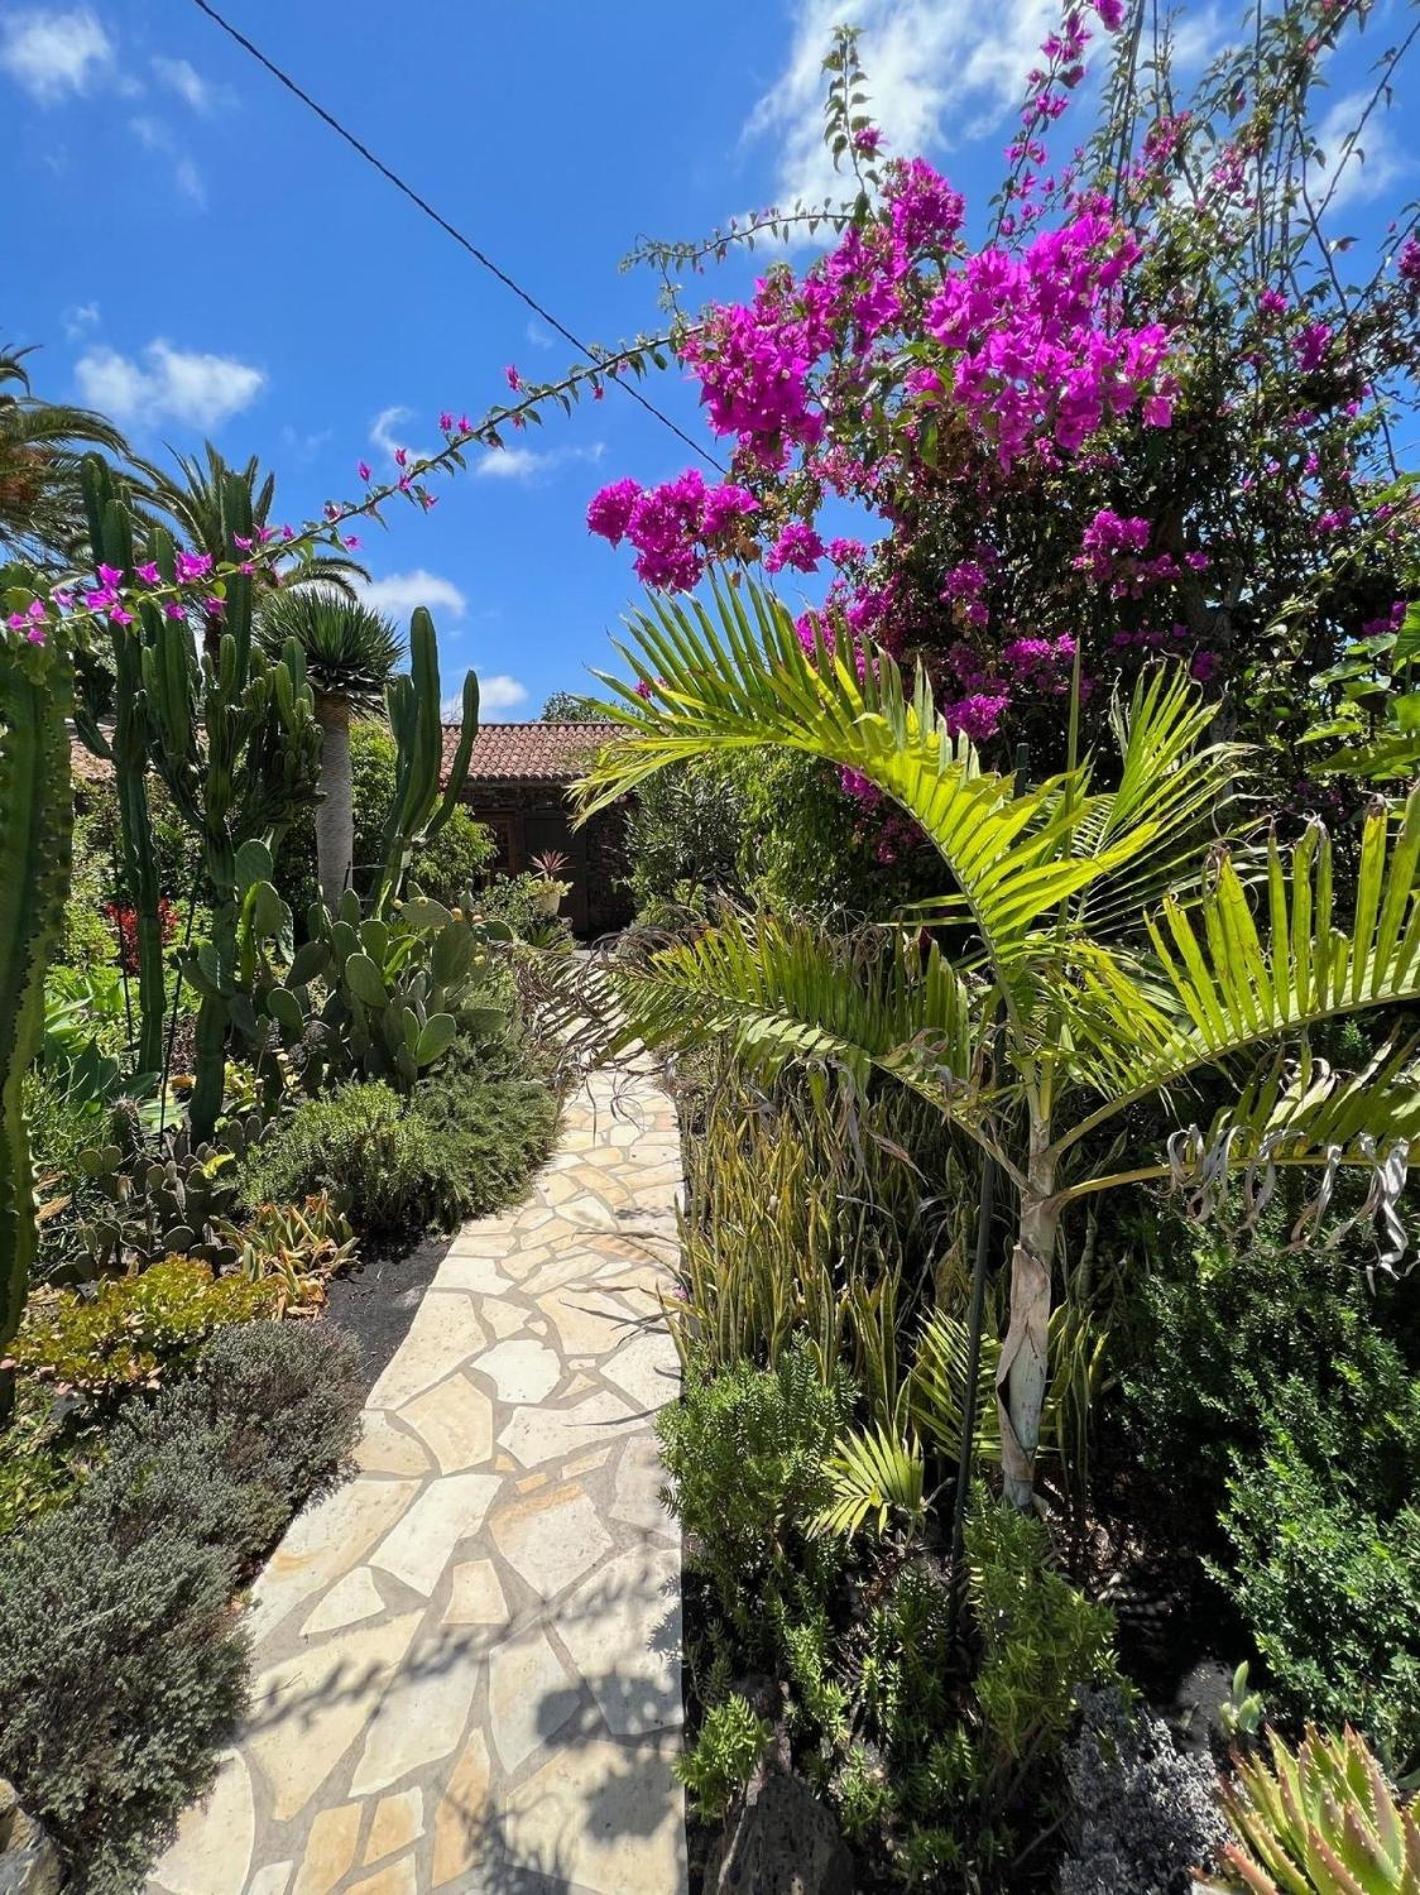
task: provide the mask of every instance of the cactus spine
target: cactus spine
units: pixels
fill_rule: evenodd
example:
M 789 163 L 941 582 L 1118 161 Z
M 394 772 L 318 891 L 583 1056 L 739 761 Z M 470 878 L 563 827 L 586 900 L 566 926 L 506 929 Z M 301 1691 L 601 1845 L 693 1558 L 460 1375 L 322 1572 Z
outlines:
M 22 1091 L 24 1077 L 42 1038 L 44 975 L 59 934 L 70 877 L 72 834 L 72 795 L 67 720 L 74 700 L 71 656 L 52 631 L 50 643 L 37 647 L 0 631 L 0 1345 L 17 1330 L 37 1245 L 33 1184 Z
M 409 855 L 443 829 L 463 795 L 478 727 L 479 695 L 476 673 L 468 671 L 463 685 L 461 736 L 441 798 L 442 736 L 440 681 L 437 641 L 431 615 L 422 606 L 412 613 L 410 632 L 411 671 L 394 679 L 385 691 L 388 720 L 397 745 L 396 786 L 383 836 L 384 864 L 374 894 L 374 913 L 382 915 L 400 894 Z
M 137 1072 L 156 1074 L 162 1066 L 165 995 L 159 904 L 160 891 L 147 789 L 149 734 L 142 682 L 141 637 L 136 628 L 115 624 L 111 628 L 113 661 L 114 722 L 112 739 L 104 740 L 93 717 L 80 730 L 90 748 L 113 762 L 119 813 L 120 851 L 129 895 L 135 910 L 139 1023 L 134 1059 Z M 133 561 L 133 534 L 127 511 L 114 496 L 111 469 L 93 454 L 84 460 L 82 482 L 94 559 L 122 570 L 131 584 Z

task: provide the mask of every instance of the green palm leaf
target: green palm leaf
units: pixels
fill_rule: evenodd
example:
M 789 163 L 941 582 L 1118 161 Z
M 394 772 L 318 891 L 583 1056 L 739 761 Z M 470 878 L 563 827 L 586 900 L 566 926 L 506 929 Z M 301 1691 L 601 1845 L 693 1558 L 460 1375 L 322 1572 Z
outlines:
M 902 1441 L 880 1426 L 842 1436 L 823 1467 L 831 1485 L 831 1501 L 813 1524 L 816 1532 L 850 1537 L 871 1522 L 877 1533 L 885 1532 L 894 1514 L 901 1515 L 910 1528 L 920 1522 L 924 1512 L 924 1468 L 920 1448 L 912 1440 Z

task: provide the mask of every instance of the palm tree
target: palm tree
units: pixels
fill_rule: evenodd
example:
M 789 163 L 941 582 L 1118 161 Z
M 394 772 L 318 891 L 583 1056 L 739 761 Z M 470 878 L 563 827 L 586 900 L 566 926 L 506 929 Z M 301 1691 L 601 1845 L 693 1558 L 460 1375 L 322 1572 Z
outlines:
M 1380 1261 L 1395 1264 L 1405 1241 L 1394 1212 L 1420 1116 L 1413 1040 L 1389 1040 L 1359 1074 L 1338 1074 L 1310 1053 L 1308 1031 L 1338 1017 L 1420 997 L 1420 786 L 1397 814 L 1377 799 L 1362 828 L 1352 920 L 1342 926 L 1333 908 L 1331 843 L 1315 822 L 1290 852 L 1271 839 L 1258 865 L 1259 926 L 1237 848 L 1214 843 L 1210 829 L 1238 771 L 1238 748 L 1203 743 L 1211 713 L 1184 677 L 1157 670 L 1112 719 L 1121 754 L 1116 787 L 1099 789 L 1091 759 L 1034 788 L 981 768 L 970 744 L 950 736 L 922 674 L 909 695 L 893 660 L 860 650 L 842 626 L 806 652 L 784 607 L 748 584 L 717 594 L 716 609 L 660 601 L 632 619 L 632 684 L 608 680 L 624 736 L 602 751 L 581 789 L 584 814 L 604 806 L 668 764 L 725 750 L 781 745 L 859 773 L 911 815 L 936 849 L 953 885 L 932 915 L 952 945 L 919 949 L 919 923 L 885 922 L 876 956 L 803 925 L 736 915 L 613 976 L 628 1038 L 675 1048 L 727 1038 L 743 1057 L 772 1072 L 793 1061 L 835 1066 L 860 1084 L 876 1071 L 923 1094 L 996 1166 L 1015 1197 L 1009 1319 L 996 1377 L 1006 1494 L 1029 1506 L 1044 1395 L 1053 1266 L 1064 1213 L 1092 1195 L 1149 1181 L 1175 1184 L 1204 1213 L 1242 1173 L 1244 1205 L 1260 1208 L 1280 1166 L 1320 1166 L 1319 1214 L 1340 1166 L 1363 1168 L 1390 1244 Z M 1204 1132 L 1187 1123 L 1186 1095 L 1209 1073 L 1233 1094 Z M 1127 1150 L 1147 1103 L 1177 1127 L 1161 1150 Z
M 229 480 L 241 480 L 250 497 L 252 524 L 257 533 L 270 528 L 276 485 L 274 472 L 263 475 L 258 458 L 253 456 L 240 468 L 229 465 L 217 447 L 209 441 L 204 444 L 204 459 L 173 453 L 176 473 L 142 460 L 135 463 L 148 484 L 147 503 L 170 520 L 189 547 L 219 563 L 241 557 L 242 549 L 235 548 L 228 528 L 225 496 Z M 338 553 L 316 553 L 278 574 L 267 562 L 256 568 L 256 585 L 263 591 L 315 587 L 355 602 L 358 596 L 354 582 L 368 576 L 361 564 Z M 214 661 L 222 627 L 220 614 L 209 614 L 204 629 L 205 644 Z
M 68 566 L 87 537 L 87 521 L 80 484 L 80 470 L 85 453 L 97 446 L 117 457 L 128 457 L 128 447 L 121 432 L 99 414 L 34 397 L 24 360 L 30 349 L 0 349 L 0 556 L 36 566 Z
M 260 623 L 261 640 L 276 657 L 287 639 L 294 638 L 303 651 L 322 735 L 320 793 L 315 815 L 318 881 L 324 901 L 333 908 L 351 880 L 354 834 L 350 728 L 353 717 L 377 715 L 402 650 L 402 641 L 393 621 L 367 606 L 337 593 L 308 587 L 275 593 L 265 604 Z

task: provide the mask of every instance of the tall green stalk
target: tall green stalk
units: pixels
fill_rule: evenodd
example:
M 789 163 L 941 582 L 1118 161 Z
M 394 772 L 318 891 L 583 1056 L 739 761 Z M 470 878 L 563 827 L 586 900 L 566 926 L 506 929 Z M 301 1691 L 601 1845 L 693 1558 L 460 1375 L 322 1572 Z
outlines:
M 433 838 L 449 820 L 463 796 L 478 728 L 479 694 L 475 673 L 468 671 L 463 686 L 461 735 L 446 783 L 440 796 L 443 740 L 437 640 L 431 616 L 422 606 L 412 613 L 410 632 L 410 673 L 397 677 L 385 690 L 388 720 L 397 745 L 396 784 L 383 838 L 384 862 L 374 894 L 374 912 L 381 915 L 399 895 L 410 854 Z
M 120 852 L 127 894 L 134 907 L 139 1015 L 134 1061 L 138 1073 L 157 1073 L 162 1065 L 165 996 L 161 925 L 159 915 L 160 886 L 147 787 L 149 760 L 149 728 L 142 681 L 142 636 L 137 626 L 111 626 L 114 691 L 112 736 L 105 741 L 92 718 L 80 730 L 88 744 L 113 762 L 118 803 Z M 94 559 L 121 570 L 132 584 L 133 537 L 128 512 L 114 496 L 111 469 L 96 456 L 88 456 L 81 474 Z
M 24 1078 L 42 1040 L 44 975 L 60 933 L 71 868 L 72 798 L 67 720 L 73 704 L 73 670 L 70 655 L 51 632 L 51 643 L 39 647 L 0 629 L 0 1346 L 17 1330 L 37 1247 L 33 1181 L 22 1090 Z

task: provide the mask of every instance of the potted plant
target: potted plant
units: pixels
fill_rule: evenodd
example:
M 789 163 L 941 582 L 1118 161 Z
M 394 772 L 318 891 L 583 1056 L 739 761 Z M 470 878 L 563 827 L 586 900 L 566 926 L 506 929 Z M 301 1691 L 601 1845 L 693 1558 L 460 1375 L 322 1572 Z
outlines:
M 562 901 L 571 889 L 571 883 L 561 878 L 562 873 L 568 866 L 568 858 L 559 851 L 549 850 L 532 858 L 532 867 L 537 877 L 530 889 L 533 908 L 537 914 L 548 917 L 556 917 Z

